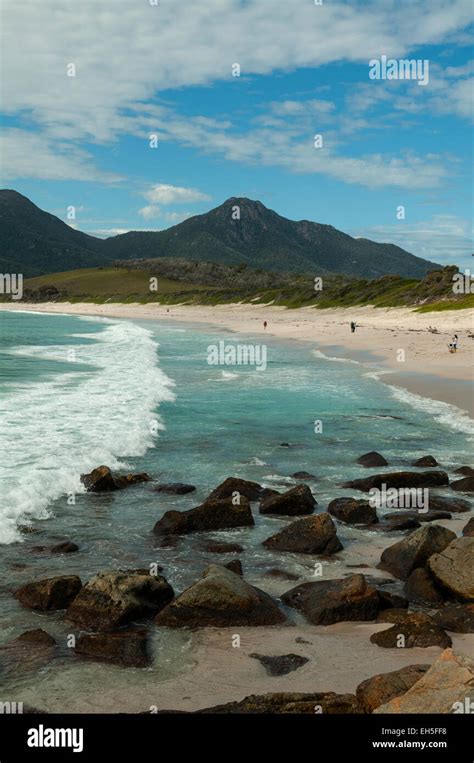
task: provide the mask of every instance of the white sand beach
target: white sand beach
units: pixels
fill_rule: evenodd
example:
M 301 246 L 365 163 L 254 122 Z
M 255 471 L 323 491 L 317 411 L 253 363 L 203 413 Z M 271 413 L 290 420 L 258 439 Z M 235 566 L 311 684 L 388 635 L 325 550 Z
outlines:
M 472 385 L 474 364 L 474 310 L 466 310 L 419 313 L 407 308 L 377 308 L 369 307 L 337 308 L 321 310 L 310 307 L 293 310 L 269 305 L 236 304 L 209 306 L 142 304 L 43 303 L 39 304 L 4 303 L 2 309 L 103 316 L 113 318 L 154 319 L 213 325 L 220 329 L 244 334 L 265 335 L 308 342 L 329 356 L 351 357 L 383 368 L 387 373 L 382 379 L 420 395 L 453 404 L 466 411 L 474 418 L 474 390 Z M 455 354 L 448 351 L 448 344 L 455 333 L 459 338 L 458 350 Z M 355 333 L 351 333 L 350 322 L 355 321 L 357 325 Z M 429 332 L 429 326 L 436 328 L 438 333 Z M 267 329 L 262 325 L 267 320 Z

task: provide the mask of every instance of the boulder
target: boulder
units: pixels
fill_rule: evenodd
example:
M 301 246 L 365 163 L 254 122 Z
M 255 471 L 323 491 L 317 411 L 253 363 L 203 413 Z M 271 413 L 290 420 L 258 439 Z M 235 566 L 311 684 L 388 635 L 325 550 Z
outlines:
M 379 610 L 393 609 L 394 608 L 400 609 L 404 609 L 408 608 L 408 600 L 403 596 L 382 590 L 383 589 L 377 589 L 379 600 Z
M 470 493 L 474 492 L 474 475 L 472 474 L 459 480 L 454 481 L 450 484 L 450 488 L 455 491 L 466 492 Z
M 182 535 L 202 531 L 214 531 L 239 527 L 246 527 L 253 526 L 254 522 L 249 501 L 242 495 L 238 504 L 234 504 L 231 498 L 209 500 L 199 506 L 189 510 L 180 512 L 175 510 L 167 511 L 155 525 L 153 529 L 154 535 Z
M 260 500 L 262 501 L 268 498 L 270 498 L 274 496 L 280 495 L 279 491 L 276 490 L 271 488 L 263 488 L 260 495 Z
M 428 566 L 437 584 L 452 596 L 461 601 L 474 601 L 474 537 L 464 536 L 455 539 L 447 546 L 429 558 Z
M 292 474 L 291 477 L 295 479 L 300 479 L 305 480 L 310 479 L 316 479 L 315 475 L 306 471 L 299 471 Z
M 256 501 L 261 497 L 261 493 L 263 489 L 261 485 L 255 482 L 235 477 L 229 477 L 211 492 L 207 500 L 224 499 L 230 498 L 237 493 L 251 501 Z
M 267 656 L 255 653 L 250 653 L 249 657 L 259 660 L 265 669 L 267 674 L 271 676 L 282 676 L 294 671 L 301 667 L 309 661 L 308 658 L 292 653 L 279 656 Z
M 152 575 L 146 570 L 119 570 L 101 572 L 86 583 L 68 610 L 67 616 L 76 625 L 84 629 L 103 632 L 112 631 L 133 621 L 154 615 L 173 599 L 173 590 L 163 576 Z
M 342 550 L 343 546 L 338 539 L 335 526 L 329 514 L 323 513 L 298 520 L 292 523 L 279 532 L 266 539 L 263 543 L 265 547 L 273 550 L 293 552 L 307 554 L 332 554 Z
M 208 708 L 198 711 L 201 714 L 266 714 L 270 715 L 283 714 L 309 714 L 314 716 L 315 712 L 323 714 L 354 714 L 362 712 L 354 695 L 350 694 L 337 694 L 333 692 L 321 692 L 319 693 L 270 693 L 263 695 L 250 695 L 242 700 Z
M 472 467 L 468 466 L 461 466 L 454 471 L 454 473 L 459 474 L 461 474 L 465 476 L 469 476 L 474 475 L 474 470 Z
M 362 574 L 355 574 L 346 578 L 304 583 L 286 592 L 281 598 L 285 604 L 296 609 L 304 614 L 309 623 L 316 625 L 330 625 L 337 622 L 346 621 L 360 621 L 375 620 L 379 607 L 379 600 L 377 590 L 367 584 Z
M 430 573 L 426 568 L 418 567 L 411 572 L 405 584 L 404 591 L 410 602 L 429 605 L 433 607 L 437 607 L 442 606 L 444 599 L 440 592 L 437 588 L 433 579 Z
M 41 629 L 34 629 L 25 632 L 6 644 L 0 647 L 0 673 L 11 674 L 25 673 L 29 671 L 36 670 L 43 667 L 55 657 L 56 653 L 56 641 L 51 635 Z
M 224 567 L 229 570 L 240 576 L 243 576 L 243 569 L 241 561 L 238 559 L 234 559 L 225 564 Z
M 425 648 L 432 646 L 438 646 L 444 648 L 451 646 L 451 640 L 444 630 L 433 623 L 418 623 L 414 622 L 402 623 L 398 622 L 389 629 L 373 633 L 370 638 L 371 642 L 381 647 L 387 648 L 412 648 L 416 647 Z M 404 636 L 404 643 L 403 647 L 400 646 L 400 637 Z
M 79 577 L 73 575 L 71 576 L 61 576 L 43 579 L 28 583 L 23 586 L 15 592 L 15 597 L 25 606 L 38 610 L 46 610 L 65 609 L 75 598 L 81 590 L 82 584 Z
M 436 467 L 439 465 L 435 458 L 431 455 L 426 455 L 414 461 L 412 465 L 416 467 L 423 468 L 427 468 Z
M 167 493 L 175 495 L 182 495 L 187 494 L 196 490 L 196 488 L 194 485 L 183 483 L 168 483 L 164 484 L 160 484 L 152 489 L 154 492 L 163 493 Z
M 82 656 L 126 667 L 147 667 L 151 662 L 148 650 L 148 635 L 145 629 L 135 629 L 125 629 L 117 632 L 107 633 L 82 634 L 76 639 L 75 652 Z
M 440 552 L 456 537 L 455 533 L 439 525 L 426 524 L 406 537 L 384 550 L 378 567 L 389 572 L 398 578 L 407 579 L 411 572 L 418 567 L 425 566 L 427 561 L 432 555 Z
M 411 530 L 415 529 L 421 526 L 421 524 L 416 518 L 395 518 L 388 521 L 383 521 L 371 527 L 370 529 L 380 532 L 391 532 Z
M 66 540 L 51 547 L 49 551 L 53 554 L 57 554 L 74 553 L 78 551 L 80 547 L 76 543 Z
M 380 714 L 391 713 L 414 714 L 448 714 L 466 712 L 466 699 L 469 708 L 469 702 L 474 696 L 474 661 L 464 656 L 454 654 L 452 649 L 448 648 L 439 656 L 429 669 L 406 693 L 379 706 L 373 713 Z
M 474 536 L 474 517 L 471 517 L 470 519 L 464 527 L 462 531 L 462 535 L 467 537 L 471 537 Z
M 468 604 L 451 604 L 447 606 L 435 613 L 432 620 L 439 626 L 446 630 L 457 633 L 474 633 L 474 603 Z
M 451 513 L 459 513 L 471 511 L 471 503 L 464 499 L 457 497 L 453 498 L 429 494 L 429 511 L 445 511 Z
M 433 511 L 429 510 L 426 512 L 415 511 L 401 511 L 392 513 L 385 515 L 384 519 L 387 521 L 396 523 L 405 519 L 411 519 L 416 520 L 417 524 L 435 521 L 443 519 L 451 519 L 452 515 L 448 512 L 442 511 Z
M 279 609 L 276 603 L 269 595 L 245 582 L 240 576 L 225 568 L 217 565 L 210 565 L 204 572 L 202 578 L 193 584 L 158 614 L 155 620 L 156 625 L 178 628 L 193 628 L 209 626 L 222 627 L 273 625 L 284 622 L 286 617 Z
M 119 490 L 134 484 L 150 480 L 150 478 L 146 473 L 121 475 L 114 475 L 109 467 L 103 465 L 98 467 L 89 473 L 81 475 L 81 481 L 89 492 L 107 492 Z
M 333 499 L 329 504 L 327 509 L 330 514 L 334 516 L 340 521 L 350 524 L 356 524 L 369 525 L 378 522 L 376 508 L 364 499 L 344 498 Z
M 380 453 L 373 451 L 362 455 L 355 462 L 367 468 L 372 468 L 380 466 L 387 466 L 388 463 L 384 457 Z
M 428 664 L 414 664 L 395 671 L 376 675 L 362 682 L 356 689 L 356 697 L 361 707 L 365 713 L 371 713 L 379 706 L 407 692 L 427 671 L 431 666 Z
M 386 485 L 386 489 L 394 488 L 435 487 L 448 485 L 449 481 L 447 473 L 442 471 L 433 471 L 417 472 L 404 471 L 400 472 L 381 473 L 354 480 L 343 484 L 342 487 L 347 488 L 356 489 L 363 492 L 367 492 L 374 488 L 380 489 L 382 485 Z
M 215 543 L 209 543 L 205 546 L 205 550 L 210 553 L 241 553 L 245 550 L 243 548 L 240 544 L 234 543 Z
M 260 514 L 271 514 L 293 516 L 313 514 L 314 507 L 317 503 L 313 496 L 309 487 L 304 484 L 299 484 L 284 493 L 272 497 L 266 498 L 260 503 Z
M 418 625 L 423 624 L 429 624 L 433 622 L 432 618 L 424 612 L 413 611 L 409 612 L 405 609 L 400 609 L 394 608 L 392 609 L 386 609 L 378 614 L 376 622 L 379 623 L 406 624 L 414 624 Z

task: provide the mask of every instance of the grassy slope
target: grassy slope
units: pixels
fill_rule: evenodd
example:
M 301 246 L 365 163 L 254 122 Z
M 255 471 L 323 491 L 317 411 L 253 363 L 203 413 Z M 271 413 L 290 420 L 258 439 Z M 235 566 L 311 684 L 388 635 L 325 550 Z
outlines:
M 120 267 L 92 268 L 36 277 L 25 281 L 25 301 L 86 301 L 95 303 L 112 302 L 158 302 L 168 304 L 182 303 L 211 305 L 240 301 L 250 303 L 272 303 L 290 308 L 309 306 L 323 308 L 368 305 L 380 307 L 410 306 L 423 312 L 470 308 L 474 307 L 474 294 L 451 298 L 451 273 L 441 271 L 422 281 L 389 277 L 372 280 L 351 280 L 340 277 L 324 278 L 324 289 L 315 293 L 311 277 L 282 277 L 282 281 L 269 285 L 268 274 L 259 275 L 259 271 L 243 271 L 235 267 L 220 269 L 212 277 L 206 269 L 202 275 L 193 275 L 189 270 L 177 271 L 164 270 L 164 274 L 158 274 L 158 292 L 149 290 L 150 268 L 126 268 Z M 47 288 L 57 289 L 60 293 L 48 294 Z M 422 303 L 429 299 L 429 304 Z

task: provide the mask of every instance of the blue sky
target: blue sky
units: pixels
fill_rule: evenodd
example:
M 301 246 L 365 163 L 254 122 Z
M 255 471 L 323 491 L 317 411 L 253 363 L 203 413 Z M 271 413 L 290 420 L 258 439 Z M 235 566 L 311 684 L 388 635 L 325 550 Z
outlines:
M 76 208 L 74 227 L 102 237 L 133 229 L 160 230 L 220 204 L 231 195 L 257 199 L 284 216 L 330 224 L 350 234 L 399 244 L 413 253 L 441 263 L 472 267 L 472 234 L 472 4 L 465 0 L 371 0 L 344 2 L 302 0 L 166 0 L 85 0 L 2 0 L 3 47 L 1 160 L 2 186 L 16 189 L 42 208 L 66 220 L 67 207 Z M 428 61 L 428 83 L 422 86 L 416 79 L 370 79 L 369 60 L 382 58 Z M 150 148 L 150 134 L 158 135 L 158 148 Z M 314 147 L 314 135 L 322 135 L 322 147 Z M 404 220 L 396 211 L 404 206 Z

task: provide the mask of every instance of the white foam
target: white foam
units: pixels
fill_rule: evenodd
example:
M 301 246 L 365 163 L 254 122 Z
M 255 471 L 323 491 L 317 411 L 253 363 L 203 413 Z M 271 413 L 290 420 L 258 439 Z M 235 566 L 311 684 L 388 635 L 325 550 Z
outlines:
M 315 357 L 334 362 L 347 363 L 361 365 L 360 362 L 349 358 L 329 356 L 319 350 L 312 350 L 313 354 Z
M 464 411 L 452 404 L 421 396 L 404 389 L 388 384 L 386 384 L 395 398 L 402 402 L 407 403 L 414 408 L 425 412 L 442 424 L 449 427 L 454 430 L 474 436 L 474 424 L 468 413 Z
M 103 463 L 115 469 L 127 466 L 120 460 L 143 455 L 154 443 L 157 431 L 164 426 L 155 410 L 161 401 L 175 399 L 171 388 L 174 384 L 158 366 L 157 349 L 158 345 L 150 331 L 128 322 L 113 322 L 100 332 L 91 335 L 95 343 L 41 347 L 18 347 L 16 353 L 66 361 L 68 350 L 74 349 L 77 363 L 91 365 L 91 372 L 75 371 L 73 362 L 69 373 L 57 375 L 47 381 L 12 385 L 0 403 L 0 449 L 5 455 L 0 466 L 0 543 L 8 543 L 19 539 L 17 524 L 33 518 L 47 518 L 51 501 L 70 493 L 84 492 L 79 475 Z

